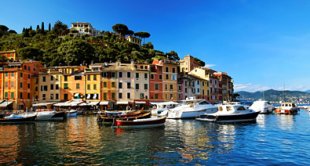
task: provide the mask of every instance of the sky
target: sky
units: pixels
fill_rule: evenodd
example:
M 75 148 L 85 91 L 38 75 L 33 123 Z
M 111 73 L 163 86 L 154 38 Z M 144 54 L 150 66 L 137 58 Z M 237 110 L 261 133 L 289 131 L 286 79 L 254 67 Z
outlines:
M 72 22 L 89 22 L 98 30 L 111 31 L 114 24 L 121 23 L 126 25 L 135 32 L 142 31 L 150 32 L 151 36 L 145 42 L 152 42 L 155 48 L 165 52 L 176 51 L 181 59 L 189 54 L 202 60 L 210 67 L 218 71 L 226 72 L 233 78 L 235 91 L 258 91 L 270 89 L 283 90 L 310 90 L 310 0 L 304 0 L 129 0 L 34 0 L 3 0 L 0 6 L 0 23 L 20 33 L 23 27 L 35 27 L 43 22 L 53 24 L 59 20 L 70 26 Z

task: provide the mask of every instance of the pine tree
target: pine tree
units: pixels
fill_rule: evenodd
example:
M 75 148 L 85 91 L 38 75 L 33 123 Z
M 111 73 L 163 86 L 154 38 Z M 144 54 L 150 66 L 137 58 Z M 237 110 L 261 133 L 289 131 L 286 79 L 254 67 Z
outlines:
M 41 26 L 37 25 L 36 30 L 37 33 L 40 32 L 40 27 Z
M 43 34 L 45 30 L 44 26 L 44 22 L 42 22 L 41 25 L 41 31 Z
M 51 30 L 51 23 L 49 23 L 48 28 L 49 33 Z

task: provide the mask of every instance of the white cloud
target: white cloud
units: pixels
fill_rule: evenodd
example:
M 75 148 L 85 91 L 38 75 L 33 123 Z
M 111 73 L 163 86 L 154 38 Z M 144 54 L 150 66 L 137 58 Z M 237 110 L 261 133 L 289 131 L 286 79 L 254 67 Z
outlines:
M 215 67 L 217 65 L 213 64 L 205 64 L 205 66 L 203 67 L 210 68 Z
M 261 85 L 257 85 L 249 83 L 245 83 L 247 84 L 236 84 L 234 85 L 234 89 L 236 92 L 239 91 L 246 91 L 251 92 L 262 91 L 270 89 L 273 89 L 270 87 Z

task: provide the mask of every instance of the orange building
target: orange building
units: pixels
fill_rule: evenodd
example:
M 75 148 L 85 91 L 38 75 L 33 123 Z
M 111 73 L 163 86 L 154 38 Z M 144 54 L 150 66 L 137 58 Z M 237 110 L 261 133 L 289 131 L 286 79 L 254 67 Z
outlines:
M 6 105 L 10 108 L 16 110 L 24 110 L 31 107 L 33 102 L 35 98 L 35 91 L 38 85 L 37 77 L 39 72 L 43 69 L 41 62 L 35 61 L 26 61 L 24 62 L 12 62 L 2 63 L 0 69 L 0 89 L 1 87 L 0 94 L 1 92 L 0 99 L 3 100 L 7 100 Z
M 17 56 L 16 55 L 16 51 L 14 50 L 10 51 L 0 51 L 0 56 L 4 56 L 5 57 L 9 60 L 11 61 L 15 61 L 18 60 Z

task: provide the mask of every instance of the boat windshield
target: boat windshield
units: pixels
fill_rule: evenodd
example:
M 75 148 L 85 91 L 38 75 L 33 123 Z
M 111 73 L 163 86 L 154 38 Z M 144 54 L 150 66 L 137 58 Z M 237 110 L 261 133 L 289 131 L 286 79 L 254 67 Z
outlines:
M 241 106 L 240 105 L 237 109 L 237 110 L 242 111 L 242 110 L 246 110 L 245 107 Z

